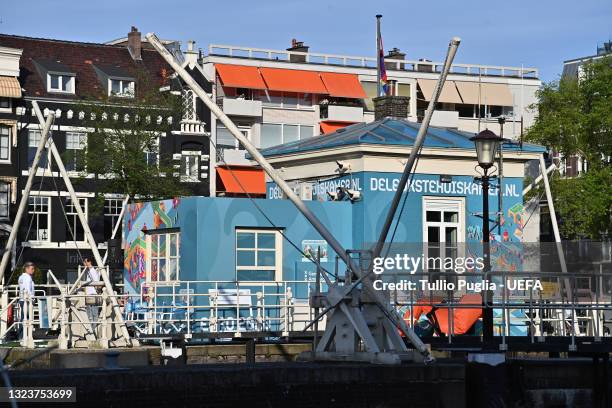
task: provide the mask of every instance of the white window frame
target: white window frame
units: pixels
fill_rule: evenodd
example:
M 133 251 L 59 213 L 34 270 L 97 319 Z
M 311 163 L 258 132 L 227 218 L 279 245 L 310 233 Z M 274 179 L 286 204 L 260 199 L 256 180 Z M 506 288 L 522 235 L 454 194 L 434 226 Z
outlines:
M 180 165 L 181 167 L 181 171 L 180 178 L 181 182 L 200 182 L 201 151 L 189 150 L 185 150 L 181 152 L 181 161 Z M 186 159 L 196 161 L 196 174 L 186 174 L 183 170 L 189 171 L 190 167 L 186 164 L 183 168 Z
M 159 167 L 160 163 L 160 154 L 159 141 L 160 143 L 159 137 L 155 139 L 156 150 L 157 150 L 155 153 L 146 148 L 146 146 L 143 147 L 143 153 L 145 154 L 145 158 L 147 166 L 150 166 L 149 159 L 149 155 L 154 155 L 155 157 L 155 163 L 156 167 Z
M 183 110 L 182 115 L 182 119 L 185 121 L 197 121 L 197 113 L 196 96 L 193 91 L 189 88 L 184 88 L 182 92 L 182 106 Z
M 120 221 L 119 217 L 123 208 L 124 198 L 105 197 L 104 202 L 104 211 L 103 215 L 105 219 L 110 217 L 111 223 L 111 235 L 114 230 L 116 226 L 116 223 Z
M 74 235 L 76 230 L 76 226 L 81 224 L 78 214 L 76 210 L 72 204 L 72 199 L 68 196 L 66 200 L 65 207 L 66 217 L 71 224 L 70 226 Z M 85 216 L 86 221 L 88 222 L 88 201 L 87 197 L 77 197 L 82 209 Z M 85 231 L 83 231 L 83 236 L 82 240 L 72 239 L 69 232 L 67 227 L 66 234 L 66 243 L 72 243 L 74 242 L 79 243 L 86 243 L 87 239 L 85 235 Z M 69 209 L 73 206 L 73 210 Z
M 4 99 L 8 101 L 8 107 L 0 107 L 0 112 L 12 113 L 12 98 L 8 97 L 0 97 L 0 101 L 2 99 Z
M 48 72 L 47 75 L 47 92 L 51 93 L 55 93 L 74 94 L 75 92 L 75 76 L 67 73 L 62 73 Z M 51 76 L 57 76 L 58 80 L 59 88 L 52 88 L 51 83 Z M 66 90 L 62 89 L 62 88 L 65 83 L 66 78 L 68 86 Z
M 82 150 L 80 151 L 86 150 L 87 144 L 88 136 L 86 132 L 81 132 L 69 131 L 65 133 L 66 147 L 66 153 L 70 150 Z M 68 148 L 68 142 L 69 137 L 75 137 L 75 136 L 79 138 L 79 148 Z M 86 167 L 82 170 L 68 170 L 69 173 L 79 173 L 82 171 L 86 171 Z M 66 160 L 74 160 L 74 157 L 71 157 Z M 67 164 L 69 163 L 64 163 Z
M 236 279 L 238 282 L 238 272 L 241 270 L 261 270 L 265 271 L 274 269 L 274 280 L 270 281 L 256 281 L 259 283 L 272 283 L 282 281 L 283 241 L 282 236 L 279 230 L 259 228 L 235 228 L 235 246 L 234 251 Z M 257 233 L 274 233 L 275 237 L 275 249 L 273 250 L 275 253 L 275 264 L 273 267 L 269 266 L 257 266 L 257 255 L 258 251 L 273 251 L 266 249 L 261 249 L 257 247 Z M 255 252 L 255 265 L 251 266 L 238 266 L 238 250 L 250 250 Z M 238 233 L 255 233 L 255 248 L 238 248 Z M 253 282 L 255 281 L 240 280 L 240 282 Z
M 5 220 L 10 218 L 11 193 L 11 183 L 9 183 L 4 181 L 0 181 L 0 196 L 5 195 L 6 195 L 6 202 L 4 205 L 6 208 L 6 214 L 5 216 L 0 213 L 0 219 Z M 0 203 L 0 208 L 2 208 L 2 203 Z
M 146 234 L 147 255 L 146 260 L 146 282 L 150 283 L 154 282 L 157 284 L 172 284 L 178 282 L 180 278 L 180 245 L 181 235 L 179 231 L 172 230 L 174 231 L 158 231 L 160 232 L 151 231 Z M 176 271 L 175 278 L 171 280 L 168 277 L 168 269 L 166 269 L 166 273 L 163 280 L 159 280 L 161 272 L 158 265 L 158 275 L 157 280 L 153 281 L 151 278 L 152 266 L 154 262 L 158 262 L 163 259 L 165 260 L 165 264 L 169 265 L 171 260 L 176 260 Z M 153 240 L 162 235 L 164 235 L 166 239 L 165 255 L 153 258 L 152 249 Z M 171 256 L 170 248 L 170 244 L 172 236 L 176 237 L 176 254 Z
M 0 126 L 0 147 L 2 142 L 6 137 L 7 153 L 7 158 L 4 158 L 0 157 L 0 163 L 6 163 L 10 164 L 11 162 L 11 155 L 12 145 L 11 141 L 12 133 L 12 128 L 7 126 L 1 125 Z M 6 130 L 7 134 L 1 133 L 5 130 Z
M 299 141 L 309 139 L 315 136 L 314 134 L 315 130 L 315 125 L 303 124 L 284 123 L 266 122 L 262 122 L 260 129 L 260 139 L 259 144 L 261 148 L 264 148 L 262 143 L 263 139 L 263 129 L 264 125 L 281 125 L 281 137 L 282 139 L 280 145 L 289 142 L 285 140 L 285 126 L 298 126 L 298 134 L 299 138 L 291 141 Z M 312 134 L 310 137 L 303 139 L 301 137 L 302 131 L 302 127 L 312 127 Z M 271 147 L 270 145 L 266 147 Z
M 28 155 L 29 156 L 29 149 L 32 148 L 37 149 L 39 141 L 42 136 L 41 130 L 37 129 L 29 129 L 28 134 Z M 45 154 L 46 155 L 47 165 L 46 167 L 41 167 L 39 162 L 38 168 L 34 170 L 38 173 L 38 170 L 51 170 L 51 164 L 52 156 L 49 147 L 49 143 L 48 140 L 45 146 L 45 150 L 42 151 L 41 160 Z M 32 138 L 33 134 L 38 134 L 34 143 L 32 145 Z M 29 157 L 28 157 L 28 167 L 30 166 Z
M 219 147 L 219 142 L 217 136 L 219 128 L 228 129 L 218 121 L 217 123 L 215 134 L 215 139 L 216 137 L 215 143 L 218 147 L 218 149 L 227 149 L 232 150 L 228 145 L 220 145 Z M 243 126 L 238 126 L 239 131 L 250 141 L 251 139 L 251 128 Z M 232 136 L 234 144 L 233 150 L 239 150 L 240 145 L 237 139 Z
M 446 235 L 443 230 L 447 227 L 457 227 L 457 243 L 461 243 L 465 242 L 465 198 L 461 197 L 450 197 L 428 196 L 423 196 L 422 215 L 423 230 L 422 231 L 423 242 L 428 243 L 428 226 L 435 226 L 440 228 L 440 243 L 445 243 Z M 446 211 L 458 212 L 458 222 L 445 222 L 443 212 Z M 440 211 L 441 215 L 440 222 L 427 221 L 427 210 L 432 211 Z
M 110 77 L 108 80 L 108 96 L 116 97 L 131 98 L 135 97 L 135 87 L 136 85 L 134 79 L 124 78 Z M 113 81 L 118 81 L 120 85 L 120 93 L 112 93 L 112 87 Z M 131 85 L 131 91 L 126 92 L 125 87 L 125 83 L 128 83 L 127 89 L 130 89 L 130 83 Z
M 32 216 L 36 216 L 36 222 L 32 221 L 32 226 L 35 233 L 36 239 L 29 239 L 28 242 L 37 244 L 44 243 L 51 243 L 51 196 L 34 195 L 29 197 L 28 204 L 28 218 Z M 47 239 L 39 239 L 38 218 L 45 215 L 46 213 L 47 219 Z M 36 208 L 33 212 L 30 207 L 30 200 L 38 200 L 43 199 L 47 201 L 47 212 L 37 211 L 36 212 Z

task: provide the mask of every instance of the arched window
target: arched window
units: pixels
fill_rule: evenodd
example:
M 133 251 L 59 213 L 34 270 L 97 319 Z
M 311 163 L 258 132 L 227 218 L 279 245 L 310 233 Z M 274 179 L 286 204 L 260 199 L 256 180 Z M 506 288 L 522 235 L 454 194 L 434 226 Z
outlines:
M 194 94 L 192 90 L 188 88 L 184 88 L 182 93 L 183 109 L 183 120 L 195 121 L 197 118 L 195 104 L 196 98 L 195 100 Z

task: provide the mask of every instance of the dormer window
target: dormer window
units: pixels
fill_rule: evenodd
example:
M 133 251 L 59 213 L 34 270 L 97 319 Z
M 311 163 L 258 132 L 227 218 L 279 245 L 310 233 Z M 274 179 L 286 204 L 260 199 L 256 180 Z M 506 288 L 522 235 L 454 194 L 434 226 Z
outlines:
M 135 97 L 135 75 L 121 66 L 109 65 L 92 65 L 101 84 L 104 87 L 106 92 L 109 97 L 116 97 L 131 98 Z
M 52 59 L 47 60 L 33 60 L 35 66 L 43 82 L 46 83 L 46 91 L 49 93 L 56 93 L 75 94 L 75 86 L 76 76 L 73 70 L 58 60 Z
M 125 79 L 121 79 L 109 78 L 109 87 L 108 85 L 109 92 L 109 96 L 126 97 L 134 97 L 135 89 L 135 84 L 133 80 Z
M 74 93 L 74 83 L 75 79 L 73 75 L 67 74 L 47 73 L 47 91 L 51 92 Z

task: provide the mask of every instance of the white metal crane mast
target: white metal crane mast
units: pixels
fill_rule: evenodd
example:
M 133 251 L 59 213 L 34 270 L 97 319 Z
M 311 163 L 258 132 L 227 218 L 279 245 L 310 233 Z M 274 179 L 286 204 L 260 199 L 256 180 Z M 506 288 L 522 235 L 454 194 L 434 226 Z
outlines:
M 227 115 L 214 103 L 210 97 L 176 60 L 153 33 L 148 33 L 146 37 L 150 44 L 154 47 L 185 83 L 203 102 L 228 130 L 245 148 L 252 157 L 279 187 L 287 197 L 330 245 L 334 251 L 346 264 L 350 272 L 357 276 L 368 296 L 391 322 L 404 333 L 419 352 L 424 356 L 426 361 L 434 360 L 428 348 L 397 313 L 380 292 L 374 289 L 367 272 L 360 270 L 342 246 L 331 233 L 310 210 L 272 166 L 267 161 L 254 145 L 239 130 Z M 349 307 L 347 300 L 355 286 L 340 286 L 336 283 L 332 283 L 327 275 L 322 274 L 330 289 L 326 297 L 328 304 L 328 310 L 336 308 L 334 315 L 343 315 L 345 320 L 362 339 L 367 352 L 371 355 L 377 355 L 382 351 L 370 332 L 365 317 L 358 309 Z M 443 72 L 437 85 L 428 110 L 428 123 L 453 58 L 459 43 L 459 38 L 454 38 L 449 45 L 449 50 Z M 397 343 L 396 331 L 392 330 L 386 334 L 390 336 L 391 348 L 397 351 L 405 351 L 405 345 Z M 420 147 L 415 143 L 412 155 L 416 155 Z M 422 144 L 426 130 L 422 128 L 420 142 Z

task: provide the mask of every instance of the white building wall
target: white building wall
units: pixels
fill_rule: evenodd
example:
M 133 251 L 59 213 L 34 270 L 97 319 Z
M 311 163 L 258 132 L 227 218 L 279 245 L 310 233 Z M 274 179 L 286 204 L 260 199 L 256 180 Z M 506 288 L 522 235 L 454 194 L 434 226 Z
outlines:
M 525 130 L 534 123 L 535 113 L 528 108 L 536 99 L 536 92 L 542 83 L 537 78 L 537 70 L 525 68 L 526 76 L 518 76 L 521 68 L 511 67 L 490 67 L 466 64 L 456 64 L 457 70 L 450 73 L 446 80 L 505 84 L 513 96 L 513 115 L 507 117 L 504 127 L 504 137 L 518 140 L 521 130 L 521 116 Z M 239 58 L 228 55 L 210 55 L 204 58 L 203 67 L 207 77 L 216 79 L 214 73 L 214 64 L 219 63 L 263 67 L 268 67 L 354 74 L 363 82 L 376 82 L 376 72 L 371 65 L 365 66 L 368 57 L 348 57 L 319 54 L 316 63 L 298 63 L 274 58 L 287 51 L 242 48 Z M 261 116 L 248 118 L 235 117 L 231 119 L 250 123 L 250 139 L 256 146 L 260 146 L 261 123 L 301 124 L 314 126 L 314 135 L 320 134 L 319 125 L 321 121 L 319 106 L 316 102 L 311 109 L 296 109 L 276 108 L 263 106 Z M 437 80 L 439 73 L 408 70 L 387 69 L 389 79 L 399 84 L 410 84 L 410 108 L 409 121 L 417 121 L 417 99 L 418 79 Z M 459 117 L 454 125 L 459 130 L 475 133 L 486 128 L 499 133 L 500 126 L 496 118 L 481 118 L 479 127 L 479 119 L 473 117 Z M 363 122 L 370 122 L 374 120 L 374 112 L 363 110 Z M 211 45 L 209 51 L 216 47 L 230 49 L 231 47 Z M 213 138 L 215 134 L 215 122 L 212 118 Z M 411 61 L 398 62 L 410 67 Z M 254 58 L 247 58 L 250 49 L 253 53 Z M 363 66 L 355 65 L 355 61 L 363 61 Z M 268 59 L 263 55 L 270 50 Z M 529 76 L 529 72 L 535 72 L 535 76 Z M 484 75 L 478 75 L 479 71 Z
M 317 105 L 311 110 L 291 109 L 263 108 L 262 121 L 264 123 L 300 124 L 318 126 L 320 121 L 319 116 L 319 109 Z

